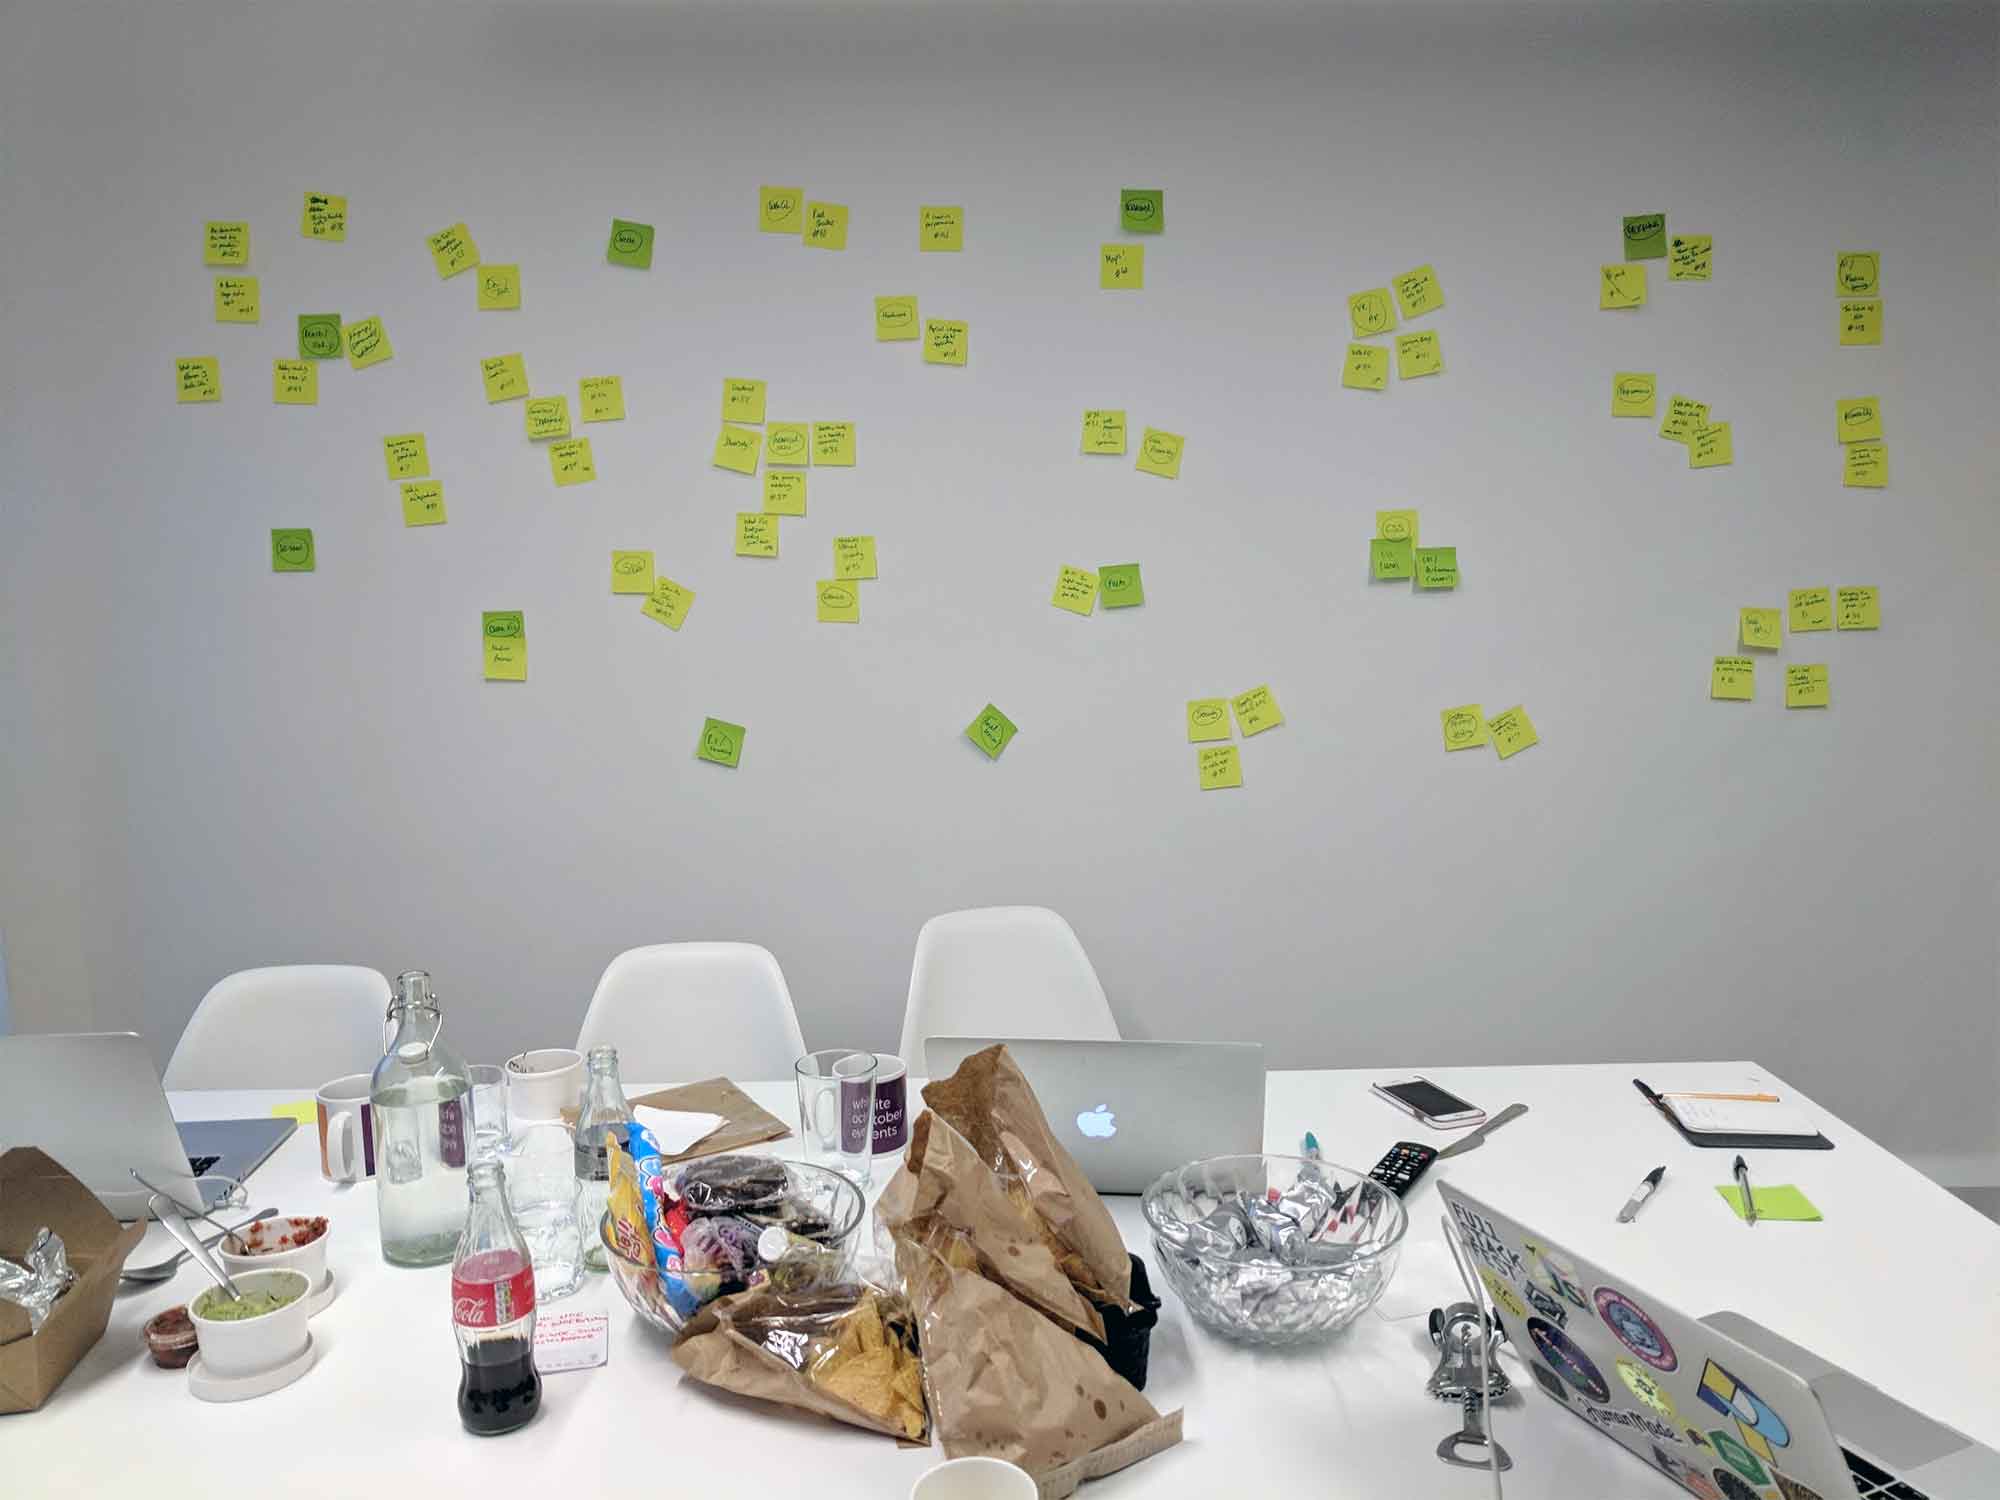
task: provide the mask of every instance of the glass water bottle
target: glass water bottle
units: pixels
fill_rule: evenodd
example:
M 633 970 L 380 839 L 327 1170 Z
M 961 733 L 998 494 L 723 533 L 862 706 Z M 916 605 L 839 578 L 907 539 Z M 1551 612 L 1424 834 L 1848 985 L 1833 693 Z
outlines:
M 614 1046 L 594 1047 L 587 1056 L 587 1073 L 574 1132 L 574 1169 L 577 1182 L 577 1219 L 582 1238 L 585 1269 L 602 1272 L 608 1267 L 599 1224 L 608 1207 L 610 1183 L 607 1141 L 617 1137 L 622 1150 L 629 1145 L 625 1131 L 634 1118 L 623 1091 L 618 1069 L 618 1055 Z
M 378 1144 L 377 1180 L 381 1246 L 385 1259 L 397 1265 L 430 1266 L 452 1261 L 464 1220 L 467 1199 L 466 1170 L 471 1135 L 469 1074 L 465 1062 L 441 1039 L 442 1015 L 427 972 L 409 971 L 399 975 L 387 1018 L 395 1033 L 372 1075 L 370 1095 Z

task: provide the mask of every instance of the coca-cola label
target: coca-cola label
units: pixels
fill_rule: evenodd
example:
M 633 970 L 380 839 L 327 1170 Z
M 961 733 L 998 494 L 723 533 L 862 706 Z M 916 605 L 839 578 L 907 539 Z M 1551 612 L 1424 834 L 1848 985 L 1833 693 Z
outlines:
M 438 1111 L 440 1151 L 444 1166 L 456 1168 L 466 1165 L 466 1148 L 462 1099 L 456 1097 L 439 1103 Z
M 502 1326 L 526 1315 L 535 1309 L 535 1287 L 532 1265 L 514 1251 L 491 1251 L 471 1256 L 453 1269 L 452 1284 L 453 1321 L 457 1326 L 473 1328 Z

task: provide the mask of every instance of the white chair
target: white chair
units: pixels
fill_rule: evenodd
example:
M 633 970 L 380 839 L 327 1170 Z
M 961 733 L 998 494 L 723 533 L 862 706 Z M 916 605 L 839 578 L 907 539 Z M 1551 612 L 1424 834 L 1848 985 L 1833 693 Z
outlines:
M 1116 1040 L 1121 1036 L 1097 976 L 1075 932 L 1059 914 L 1042 907 L 987 907 L 944 914 L 928 920 L 918 934 L 900 1047 L 905 1064 L 912 1073 L 924 1072 L 923 1043 L 931 1035 Z
M 296 965 L 253 968 L 228 975 L 209 990 L 187 1023 L 164 1073 L 164 1086 L 169 1089 L 315 1088 L 333 1078 L 372 1069 L 382 1054 L 384 1018 L 391 992 L 385 976 L 371 968 L 341 965 Z
M 685 1082 L 723 1074 L 735 1081 L 788 1079 L 806 1048 L 793 1003 L 778 962 L 767 949 L 748 943 L 696 942 L 646 946 L 619 953 L 604 970 L 578 1033 L 576 1049 L 586 1053 L 597 1045 L 617 1047 L 621 1079 L 629 1085 Z

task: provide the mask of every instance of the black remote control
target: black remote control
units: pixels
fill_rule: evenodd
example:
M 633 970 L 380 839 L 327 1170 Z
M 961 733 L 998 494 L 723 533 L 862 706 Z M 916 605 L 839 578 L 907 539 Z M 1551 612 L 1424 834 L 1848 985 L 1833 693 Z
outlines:
M 1389 1189 L 1401 1197 L 1409 1193 L 1439 1155 L 1437 1149 L 1428 1145 L 1405 1141 L 1394 1145 L 1368 1174 L 1371 1180 Z

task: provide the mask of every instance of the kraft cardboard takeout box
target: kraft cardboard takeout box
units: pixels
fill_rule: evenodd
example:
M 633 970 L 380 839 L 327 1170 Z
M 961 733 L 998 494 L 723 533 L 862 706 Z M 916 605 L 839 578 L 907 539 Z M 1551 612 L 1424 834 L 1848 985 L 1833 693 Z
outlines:
M 144 1222 L 124 1227 L 82 1183 L 39 1149 L 19 1146 L 0 1155 L 0 1255 L 21 1262 L 34 1235 L 45 1225 L 61 1237 L 78 1280 L 56 1302 L 39 1331 L 31 1335 L 26 1310 L 13 1302 L 0 1301 L 0 1413 L 28 1412 L 39 1408 L 105 1331 L 124 1262 L 145 1234 Z

